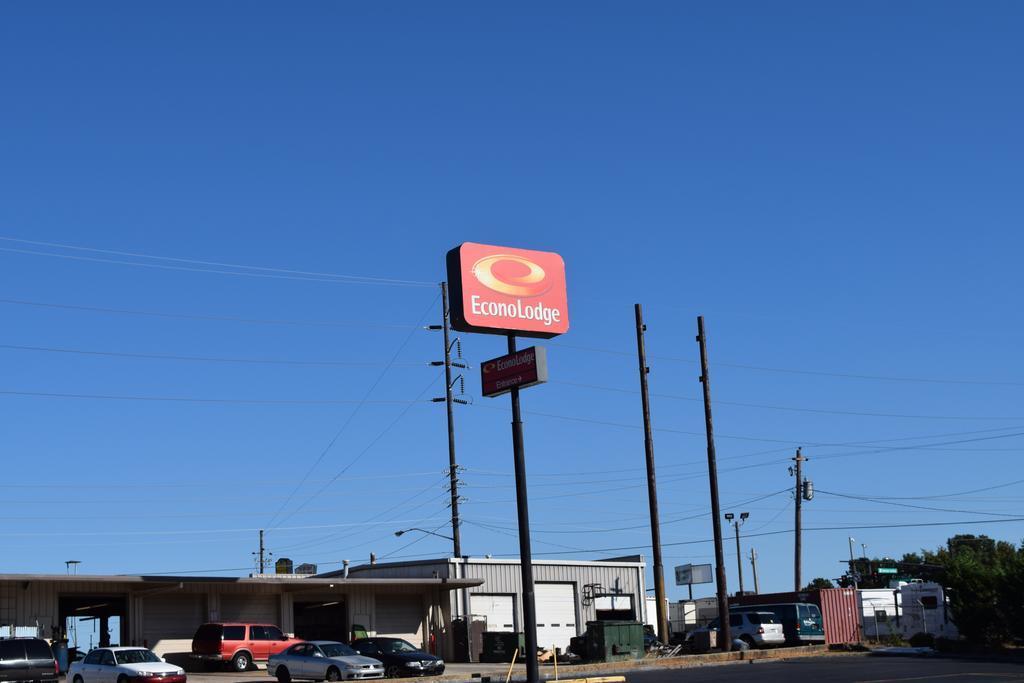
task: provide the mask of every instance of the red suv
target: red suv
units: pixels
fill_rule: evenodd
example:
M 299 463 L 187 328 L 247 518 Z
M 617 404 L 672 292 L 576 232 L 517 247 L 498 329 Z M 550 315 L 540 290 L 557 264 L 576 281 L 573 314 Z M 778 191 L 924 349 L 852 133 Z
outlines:
M 221 623 L 210 623 L 199 626 L 192 640 L 192 657 L 209 662 L 230 663 L 234 670 L 240 672 L 248 670 L 254 661 L 266 661 L 271 655 L 276 654 L 293 645 L 302 641 L 285 635 L 278 626 L 266 624 Z

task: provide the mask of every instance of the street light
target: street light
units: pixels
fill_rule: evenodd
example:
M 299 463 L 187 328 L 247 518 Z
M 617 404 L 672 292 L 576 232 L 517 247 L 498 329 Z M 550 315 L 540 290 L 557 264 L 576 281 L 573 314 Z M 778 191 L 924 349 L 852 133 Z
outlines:
M 742 562 L 740 546 L 739 527 L 749 518 L 749 512 L 741 512 L 737 521 L 733 513 L 725 513 L 724 517 L 726 521 L 732 523 L 735 529 L 736 549 L 737 564 L 739 583 L 739 594 L 744 594 L 743 577 Z
M 856 539 L 852 537 L 848 537 L 849 553 L 849 573 L 853 583 L 853 588 L 857 590 L 858 584 L 856 574 L 854 570 L 854 554 L 853 545 Z
M 400 537 L 404 534 L 410 531 L 417 531 L 421 532 L 425 534 L 431 535 L 443 538 L 450 541 L 454 541 L 452 537 L 443 535 L 436 532 L 414 527 L 408 529 L 395 531 L 394 534 L 396 537 Z

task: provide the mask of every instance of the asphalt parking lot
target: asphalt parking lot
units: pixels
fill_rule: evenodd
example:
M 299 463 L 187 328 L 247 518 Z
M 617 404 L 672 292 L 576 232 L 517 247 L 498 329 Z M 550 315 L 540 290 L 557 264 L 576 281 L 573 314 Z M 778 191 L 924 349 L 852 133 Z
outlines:
M 1024 662 L 991 662 L 936 658 L 849 656 L 820 656 L 786 660 L 764 660 L 699 666 L 671 669 L 625 672 L 627 683 L 674 683 L 678 682 L 737 683 L 748 681 L 771 683 L 813 683 L 819 681 L 834 683 L 913 683 L 930 681 L 976 683 L 983 681 L 1024 681 Z M 479 675 L 490 676 L 493 681 L 503 681 L 508 670 L 508 664 L 455 664 L 448 664 L 443 680 L 479 681 Z M 188 674 L 189 683 L 252 683 L 272 680 L 264 669 L 239 674 L 234 672 L 209 672 Z M 578 673 L 568 666 L 560 671 L 560 679 L 602 675 L 594 672 Z M 521 681 L 525 676 L 525 668 L 517 664 L 512 679 Z M 553 680 L 553 669 L 543 666 L 540 673 L 549 680 Z M 437 677 L 422 678 L 423 683 L 441 680 Z
M 188 683 L 250 683 L 277 680 L 270 677 L 265 668 L 254 670 L 242 674 L 227 671 L 219 672 L 204 672 L 188 673 Z M 499 678 L 503 681 L 508 671 L 508 664 L 492 664 L 446 663 L 445 679 L 450 680 L 452 676 L 462 677 L 467 681 L 475 679 L 474 674 L 490 676 L 495 680 Z M 525 667 L 517 663 L 512 676 L 520 676 L 525 675 Z M 420 679 L 424 683 L 432 681 L 437 681 L 440 677 L 424 677 Z M 543 673 L 547 672 L 542 668 Z
M 810 683 L 820 681 L 831 683 L 886 683 L 938 681 L 945 683 L 977 683 L 983 681 L 1024 681 L 1024 662 L 984 662 L 953 659 L 853 656 L 821 657 L 786 660 L 764 660 L 751 663 L 738 663 L 683 669 L 672 669 L 660 671 L 640 671 L 626 674 L 627 683 L 660 683 L 679 682 L 737 683 L 743 681 L 754 681 L 766 683 Z

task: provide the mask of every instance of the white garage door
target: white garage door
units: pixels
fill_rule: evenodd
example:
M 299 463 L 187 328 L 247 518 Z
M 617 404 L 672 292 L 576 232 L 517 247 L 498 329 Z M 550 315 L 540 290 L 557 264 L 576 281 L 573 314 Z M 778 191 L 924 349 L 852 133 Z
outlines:
M 279 619 L 280 597 L 276 595 L 221 595 L 220 621 L 229 622 L 264 623 L 279 625 Z
M 474 620 L 479 619 L 486 620 L 486 631 L 509 632 L 515 631 L 514 600 L 513 595 L 486 594 L 479 594 L 475 593 L 470 595 L 470 610 Z
M 422 624 L 424 613 L 422 599 L 417 596 L 376 596 L 376 635 L 400 638 L 405 639 L 417 647 L 422 646 Z
M 190 651 L 191 639 L 199 625 L 205 622 L 205 596 L 190 594 L 173 594 L 144 597 L 142 601 L 142 636 L 147 646 L 161 654 L 166 652 L 179 650 Z M 175 644 L 169 641 L 182 641 Z
M 538 646 L 543 648 L 558 647 L 564 652 L 568 647 L 570 639 L 577 635 L 575 593 L 573 584 L 537 583 L 535 587 L 535 598 L 537 617 Z

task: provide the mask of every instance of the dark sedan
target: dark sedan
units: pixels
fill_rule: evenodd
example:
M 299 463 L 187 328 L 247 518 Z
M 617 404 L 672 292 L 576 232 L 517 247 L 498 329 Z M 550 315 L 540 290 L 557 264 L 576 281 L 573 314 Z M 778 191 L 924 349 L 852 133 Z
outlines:
M 444 660 L 417 648 L 403 639 L 384 637 L 371 637 L 355 640 L 349 645 L 360 654 L 380 661 L 384 664 L 386 677 L 393 678 L 432 675 L 441 675 L 445 669 Z

